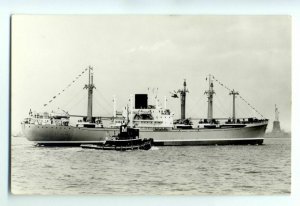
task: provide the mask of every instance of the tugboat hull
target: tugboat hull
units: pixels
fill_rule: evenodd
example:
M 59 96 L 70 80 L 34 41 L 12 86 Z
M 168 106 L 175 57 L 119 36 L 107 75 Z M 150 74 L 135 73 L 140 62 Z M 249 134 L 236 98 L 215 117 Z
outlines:
M 134 150 L 147 150 L 151 149 L 153 143 L 153 139 L 129 139 L 127 140 L 108 140 L 104 142 L 106 143 L 100 144 L 82 144 L 81 147 L 85 149 L 89 149 L 106 150 L 115 150 L 119 151 Z

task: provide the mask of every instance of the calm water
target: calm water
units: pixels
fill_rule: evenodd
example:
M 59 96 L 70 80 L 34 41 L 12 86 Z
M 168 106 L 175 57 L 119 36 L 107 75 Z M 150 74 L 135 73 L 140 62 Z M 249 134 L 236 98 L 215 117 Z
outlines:
M 270 138 L 265 140 L 265 145 L 259 146 L 204 146 L 182 147 L 156 147 L 148 151 L 131 151 L 127 152 L 92 150 L 78 148 L 42 147 L 36 147 L 24 138 L 12 138 L 12 165 L 11 185 L 13 194 L 138 194 L 150 195 L 157 194 L 173 194 L 177 195 L 186 194 L 290 194 L 291 166 L 291 139 Z

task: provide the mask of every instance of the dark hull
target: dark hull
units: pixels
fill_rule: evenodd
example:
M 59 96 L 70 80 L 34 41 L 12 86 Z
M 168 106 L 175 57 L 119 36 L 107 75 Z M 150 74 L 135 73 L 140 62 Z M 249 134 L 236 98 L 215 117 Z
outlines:
M 157 146 L 195 146 L 214 145 L 259 145 L 263 144 L 264 139 L 262 138 L 253 138 L 245 139 L 247 138 L 244 138 L 240 139 L 230 139 L 224 140 L 226 139 L 220 140 L 198 140 L 192 141 L 194 140 L 186 141 L 158 141 L 154 142 L 154 145 Z

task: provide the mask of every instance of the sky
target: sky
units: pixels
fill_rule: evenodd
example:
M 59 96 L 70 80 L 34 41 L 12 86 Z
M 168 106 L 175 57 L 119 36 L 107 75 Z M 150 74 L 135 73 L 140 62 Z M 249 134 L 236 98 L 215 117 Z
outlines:
M 13 15 L 12 20 L 11 58 L 12 80 L 12 132 L 17 131 L 20 127 L 20 122 L 27 116 L 30 109 L 37 111 L 49 111 L 61 108 L 72 114 L 86 114 L 87 108 L 87 91 L 83 89 L 88 77 L 85 73 L 70 87 L 46 107 L 42 106 L 64 89 L 83 71 L 90 65 L 94 68 L 94 81 L 96 88 L 94 92 L 94 115 L 101 116 L 113 116 L 112 96 L 116 94 L 118 111 L 127 104 L 130 94 L 149 92 L 150 101 L 157 95 L 162 102 L 165 95 L 168 100 L 167 106 L 175 113 L 175 117 L 180 117 L 180 101 L 171 97 L 171 92 L 182 88 L 183 80 L 186 79 L 188 87 L 186 117 L 207 117 L 207 99 L 204 93 L 208 88 L 207 75 L 211 74 L 229 88 L 234 89 L 266 118 L 270 119 L 268 130 L 272 129 L 272 122 L 274 118 L 274 104 L 278 106 L 280 113 L 279 117 L 282 128 L 286 131 L 291 131 L 291 16 L 182 16 L 178 15 L 162 16 L 148 16 L 144 15 L 136 16 L 116 15 L 112 16 L 86 15 Z M 227 90 L 215 82 L 214 117 L 230 117 L 232 112 L 232 98 Z M 237 117 L 259 116 L 239 98 L 237 98 Z

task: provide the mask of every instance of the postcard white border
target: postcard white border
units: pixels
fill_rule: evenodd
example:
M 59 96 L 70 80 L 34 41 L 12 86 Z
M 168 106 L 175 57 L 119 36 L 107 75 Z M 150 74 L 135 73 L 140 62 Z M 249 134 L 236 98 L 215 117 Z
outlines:
M 202 0 L 198 1 L 168 0 L 163 1 L 149 0 L 93 0 L 89 1 L 71 0 L 49 1 L 36 1 L 32 0 L 24 1 L 13 0 L 1 3 L 0 12 L 0 43 L 1 47 L 0 66 L 0 135 L 0 205 L 42 205 L 46 206 L 55 205 L 123 205 L 129 205 L 133 206 L 138 205 L 170 205 L 174 206 L 181 205 L 220 205 L 224 206 L 241 205 L 245 206 L 260 205 L 270 205 L 274 206 L 285 205 L 297 205 L 300 201 L 300 169 L 299 165 L 300 141 L 299 129 L 300 115 L 299 107 L 300 103 L 299 95 L 300 81 L 299 63 L 300 11 L 300 3 L 292 0 L 281 1 L 273 0 L 262 0 L 258 1 L 252 0 L 231 0 L 223 1 L 219 0 L 207 1 Z M 258 15 L 277 15 L 279 14 L 292 16 L 292 46 L 293 50 L 292 69 L 292 87 L 293 89 L 292 110 L 292 196 L 135 196 L 137 197 L 123 196 L 119 197 L 113 196 L 16 196 L 10 195 L 8 191 L 9 167 L 9 98 L 9 76 L 10 18 L 10 14 L 176 14 L 183 15 L 187 14 L 200 15 L 206 14 L 219 15 L 224 14 L 237 15 L 241 14 Z

